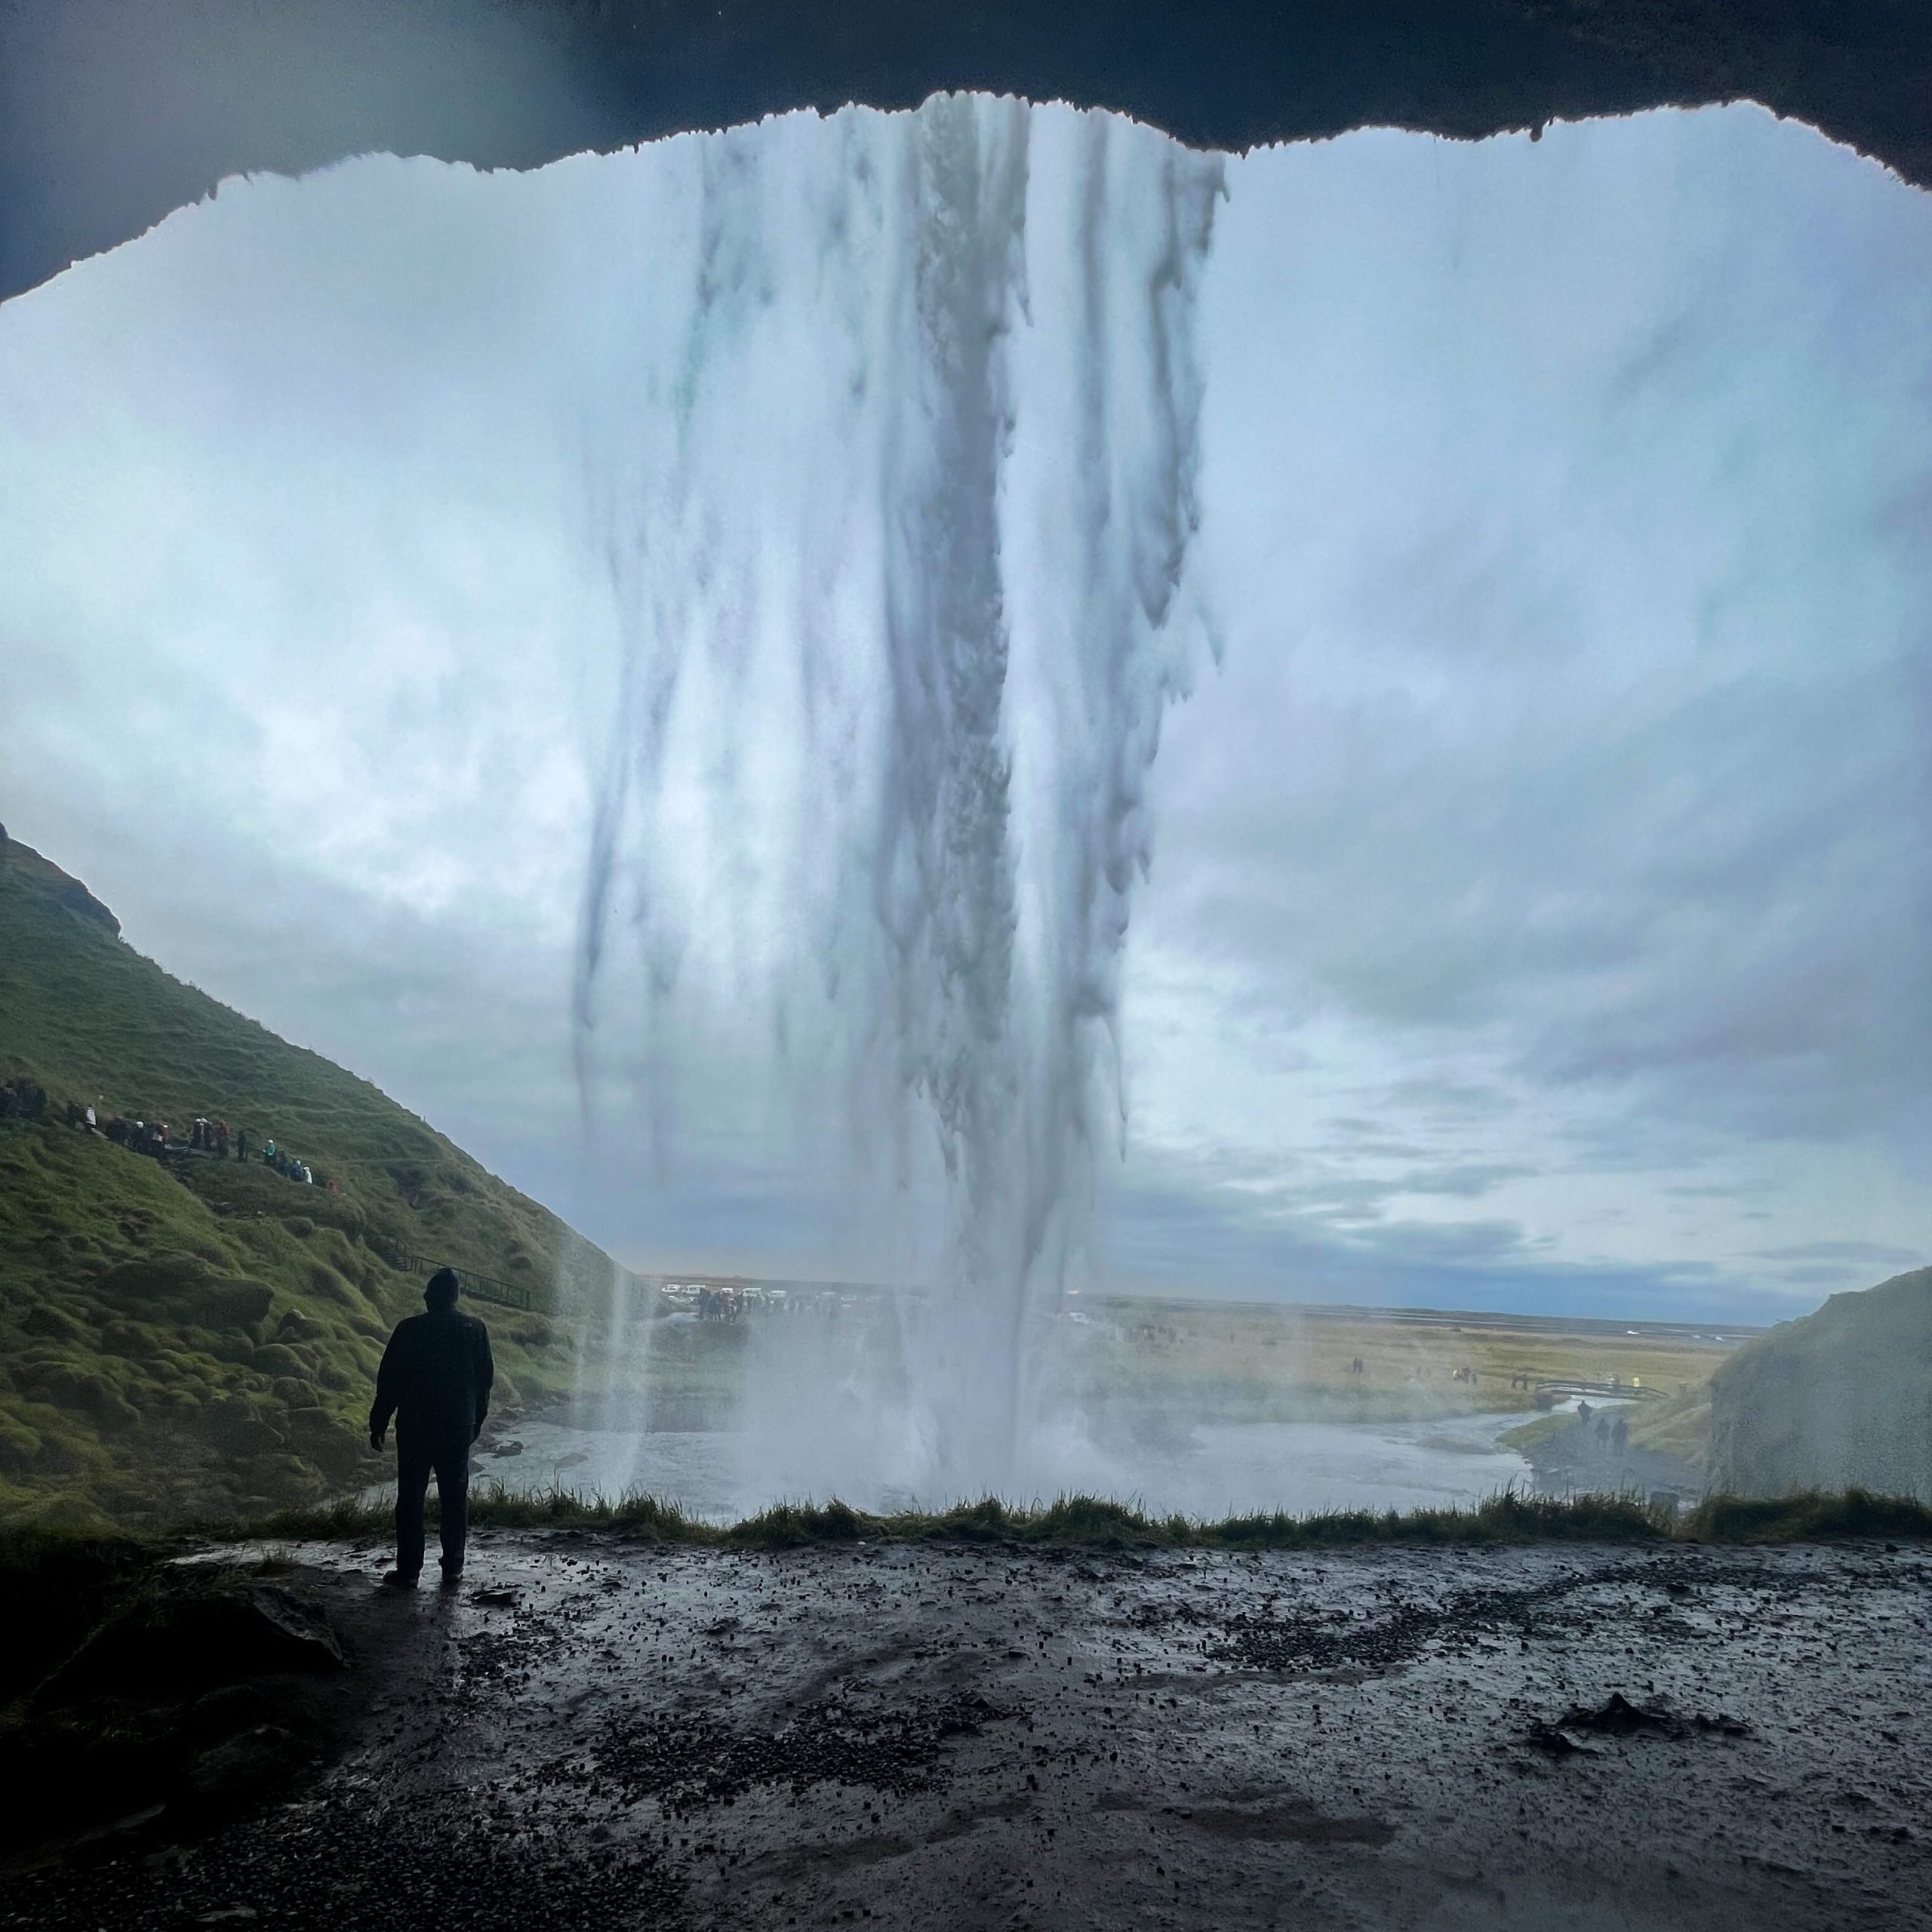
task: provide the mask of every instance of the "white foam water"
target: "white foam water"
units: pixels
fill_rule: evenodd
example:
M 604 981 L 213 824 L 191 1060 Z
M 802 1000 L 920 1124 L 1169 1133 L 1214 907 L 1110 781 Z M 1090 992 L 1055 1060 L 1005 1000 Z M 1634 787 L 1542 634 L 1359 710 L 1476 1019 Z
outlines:
M 640 150 L 611 190 L 610 241 L 650 266 L 621 324 L 598 335 L 584 368 L 586 506 L 621 636 L 592 841 L 576 998 L 586 1086 L 614 1045 L 660 1049 L 725 1008 L 799 1066 L 805 1131 L 843 1146 L 855 1204 L 896 1268 L 931 1291 L 909 1298 L 894 1389 L 797 1363 L 765 1365 L 746 1414 L 777 1493 L 825 1493 L 855 1466 L 924 1499 L 1029 1487 L 1050 1429 L 1029 1372 L 1032 1331 L 1089 1246 L 1094 1149 L 1118 1140 L 1124 1116 L 1115 1015 L 1134 883 L 1149 860 L 1146 788 L 1166 703 L 1183 686 L 1204 622 L 1186 594 L 1201 384 L 1192 332 L 1223 166 L 1118 118 L 984 97 L 943 96 L 912 113 L 800 115 Z M 646 1073 L 659 1135 L 678 1132 L 675 1081 Z M 600 1343 L 601 1375 L 643 1380 Z

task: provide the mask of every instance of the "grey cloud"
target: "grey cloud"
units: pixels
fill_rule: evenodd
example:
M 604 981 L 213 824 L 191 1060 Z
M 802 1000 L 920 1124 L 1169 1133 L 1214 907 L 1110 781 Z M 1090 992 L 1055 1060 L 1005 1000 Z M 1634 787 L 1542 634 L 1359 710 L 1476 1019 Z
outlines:
M 1909 1268 L 1922 1263 L 1922 1251 L 1854 1239 L 1820 1241 L 1753 1251 L 1754 1258 L 1779 1262 L 1838 1262 L 1869 1263 L 1874 1266 Z
M 1460 1227 L 1406 1222 L 1341 1232 L 1297 1217 L 1257 1220 L 1226 1196 L 1145 1177 L 1109 1204 L 1109 1229 L 1116 1271 L 1122 1282 L 1146 1291 L 1469 1309 L 1527 1308 L 1649 1319 L 1762 1320 L 1767 1307 L 1764 1283 L 1700 1264 L 1595 1265 L 1554 1262 L 1511 1222 L 1495 1220 Z
M 1331 719 L 1307 760 L 1171 831 L 1193 878 L 1188 909 L 1211 942 L 1255 964 L 1290 959 L 1313 995 L 1378 1026 L 1506 1029 L 1520 1069 L 1534 1083 L 1652 1085 L 1666 1109 L 1767 1134 L 1904 1136 L 1925 1122 L 1932 1012 L 1920 989 L 1932 940 L 1917 826 L 1900 808 L 1927 754 L 1895 724 L 1897 693 L 1881 678 L 1804 697 L 1764 681 L 1737 684 L 1679 705 L 1634 731 L 1575 725 L 1567 741 L 1514 746 L 1480 768 L 1451 758 L 1420 720 Z M 1502 1109 L 1499 1097 L 1466 1095 L 1466 1107 Z
M 1364 1090 L 1389 1107 L 1444 1121 L 1462 1123 L 1495 1119 L 1512 1112 L 1518 1103 L 1500 1087 L 1464 1081 L 1417 1076 L 1395 1080 L 1376 1089 Z
M 1507 1180 L 1527 1177 L 1537 1171 L 1522 1164 L 1470 1162 L 1413 1171 L 1392 1185 L 1395 1192 L 1475 1198 L 1491 1192 Z
M 1932 350 L 1918 322 L 1932 289 L 1932 205 L 1867 171 L 1809 170 L 1814 137 L 1757 117 L 1697 116 L 1551 131 L 1575 168 L 1561 207 L 1524 205 L 1481 148 L 1310 151 L 1239 163 L 1217 267 L 1199 547 L 1227 658 L 1169 723 L 1151 789 L 1157 861 L 1128 945 L 1179 958 L 1190 1027 L 1143 1036 L 1225 1144 L 1192 1164 L 1143 1145 L 1103 1185 L 1118 1272 L 1172 1288 L 1705 1316 L 1787 1307 L 1911 1256 L 1897 1241 L 1841 1241 L 1837 1206 L 1792 1210 L 1765 1162 L 1792 1145 L 1918 1153 L 1932 1128 L 1932 875 L 1924 829 L 1932 820 Z M 573 275 L 634 217 L 613 190 L 595 235 L 557 217 L 556 177 L 477 179 L 421 164 L 367 163 L 306 183 L 245 183 L 0 318 L 7 422 L 0 646 L 10 825 L 101 887 L 138 940 L 177 971 L 368 1075 L 629 1257 L 836 1255 L 841 1200 L 803 1152 L 744 1123 L 786 1079 L 751 1021 L 678 1044 L 680 1162 L 666 1171 L 620 1068 L 586 1150 L 567 1057 L 567 934 L 531 907 L 584 849 L 561 779 L 532 787 L 558 810 L 508 866 L 490 798 L 518 796 L 528 663 L 595 632 L 571 596 L 562 368 L 624 364 Z M 346 776 L 296 829 L 223 776 L 312 665 L 358 695 Z M 1663 1174 L 1668 1222 L 1627 1267 L 1551 1260 L 1589 1247 L 1604 1183 Z M 1281 1120 L 1172 1061 L 1205 1034 L 1278 1080 Z M 331 861 L 355 834 L 380 853 L 448 861 L 457 884 L 432 902 Z M 1673 1230 L 1692 1201 L 1773 1247 L 1724 1267 L 1678 1264 Z M 62 556 L 27 540 L 28 513 L 85 503 L 87 543 Z M 1604 245 L 1576 210 L 1623 212 L 1653 182 L 1669 186 Z M 1438 1226 L 1422 1211 L 1495 1192 L 1496 1215 Z M 146 678 L 137 694 L 89 681 L 110 648 Z M 1535 1178 L 1552 1203 L 1537 1232 L 1515 1182 Z M 1447 249 L 1441 180 L 1467 186 Z
M 1822 1263 L 1778 1267 L 1767 1271 L 1773 1278 L 1795 1289 L 1835 1291 L 1870 1287 L 1869 1272 L 1848 1264 Z

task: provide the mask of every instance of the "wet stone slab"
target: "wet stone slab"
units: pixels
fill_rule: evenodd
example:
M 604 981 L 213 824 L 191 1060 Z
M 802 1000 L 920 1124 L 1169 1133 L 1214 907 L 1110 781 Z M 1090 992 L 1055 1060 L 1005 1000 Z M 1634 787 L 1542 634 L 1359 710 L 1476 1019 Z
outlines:
M 401 1598 L 358 1620 L 352 1664 L 368 1687 L 352 1748 L 309 1795 L 204 1844 L 15 1876 L 3 1922 L 63 1925 L 919 1926 L 1642 1928 L 1932 1926 L 1932 1553 L 1866 1546 L 1753 1551 L 1548 1546 L 1521 1550 L 1130 1556 L 861 1546 L 758 1555 L 637 1549 L 588 1540 L 500 1534 L 481 1543 L 463 1592 Z M 294 1552 L 327 1592 L 370 1589 L 377 1552 Z

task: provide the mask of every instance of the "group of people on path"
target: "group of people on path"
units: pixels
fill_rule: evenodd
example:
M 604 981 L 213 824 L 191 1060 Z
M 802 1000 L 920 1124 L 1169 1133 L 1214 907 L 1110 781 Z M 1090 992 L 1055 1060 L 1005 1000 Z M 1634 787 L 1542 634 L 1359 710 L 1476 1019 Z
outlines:
M 229 1155 L 232 1131 L 225 1119 L 211 1120 L 205 1117 L 197 1117 L 192 1123 L 189 1146 L 193 1151 L 207 1153 L 225 1160 Z M 245 1151 L 240 1158 L 245 1159 Z
M 1576 1423 L 1573 1426 L 1585 1443 L 1593 1441 L 1598 1456 L 1622 1457 L 1628 1447 L 1629 1423 L 1621 1408 L 1608 1413 L 1592 1410 L 1587 1400 L 1579 1401 Z
M 44 1088 L 25 1078 L 11 1078 L 0 1082 L 0 1119 L 17 1118 L 26 1120 L 38 1120 L 45 1115 L 48 1097 Z
M 185 1143 L 175 1138 L 170 1124 L 114 1115 L 101 1121 L 94 1106 L 69 1100 L 66 1111 L 69 1126 L 98 1135 L 133 1150 L 157 1156 L 185 1151 L 208 1158 L 247 1164 L 251 1154 L 250 1137 L 245 1128 L 232 1128 L 225 1118 L 195 1116 Z M 318 1177 L 312 1167 L 281 1146 L 271 1137 L 261 1145 L 257 1158 L 275 1173 L 297 1184 L 322 1186 L 332 1193 L 340 1192 L 335 1179 Z M 17 1082 L 10 1081 L 0 1086 L 0 1118 L 17 1110 L 26 1118 L 39 1118 L 45 1112 L 46 1096 L 38 1087 L 28 1091 L 38 1097 L 38 1106 L 31 1109 L 19 1103 Z
M 303 1185 L 316 1185 L 315 1174 L 308 1165 L 278 1146 L 272 1137 L 263 1144 L 261 1157 L 264 1163 L 285 1177 Z M 330 1192 L 337 1191 L 337 1183 L 332 1179 L 324 1183 Z

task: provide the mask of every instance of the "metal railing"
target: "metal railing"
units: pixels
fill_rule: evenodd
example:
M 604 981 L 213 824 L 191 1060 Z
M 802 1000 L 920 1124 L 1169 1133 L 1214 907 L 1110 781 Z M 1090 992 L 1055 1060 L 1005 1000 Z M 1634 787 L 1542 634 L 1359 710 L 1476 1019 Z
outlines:
M 542 1312 L 530 1287 L 505 1281 L 466 1267 L 456 1268 L 464 1295 L 478 1300 L 528 1312 Z M 391 1251 L 388 1257 L 395 1266 L 427 1276 L 448 1263 L 404 1251 Z

